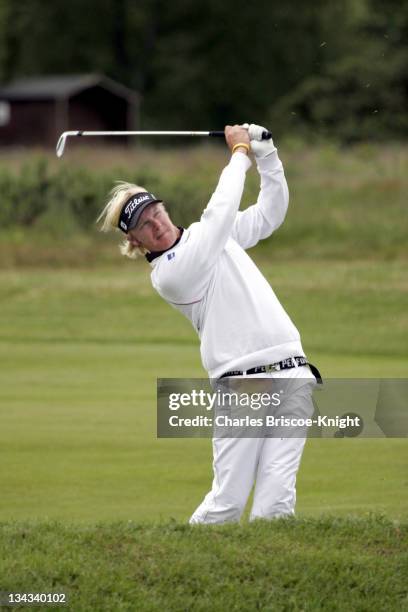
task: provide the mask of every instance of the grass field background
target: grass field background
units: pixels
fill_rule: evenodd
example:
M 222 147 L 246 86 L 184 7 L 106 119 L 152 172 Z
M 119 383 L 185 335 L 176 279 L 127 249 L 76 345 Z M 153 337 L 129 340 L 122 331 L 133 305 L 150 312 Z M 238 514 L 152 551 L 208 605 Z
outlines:
M 146 262 L 121 262 L 119 267 L 98 269 L 6 270 L 0 272 L 3 299 L 0 335 L 2 349 L 0 442 L 2 467 L 0 517 L 4 519 L 53 518 L 84 521 L 124 519 L 140 520 L 167 518 L 186 520 L 212 482 L 210 440 L 156 440 L 156 377 L 205 377 L 199 358 L 198 342 L 189 322 L 152 292 Z M 262 255 L 255 258 L 301 330 L 307 355 L 326 377 L 404 377 L 407 371 L 407 298 L 404 262 L 307 263 L 289 262 L 275 266 Z M 407 445 L 404 439 L 359 439 L 327 440 L 309 440 L 299 476 L 298 514 L 315 516 L 327 512 L 342 514 L 381 511 L 396 519 L 408 515 Z

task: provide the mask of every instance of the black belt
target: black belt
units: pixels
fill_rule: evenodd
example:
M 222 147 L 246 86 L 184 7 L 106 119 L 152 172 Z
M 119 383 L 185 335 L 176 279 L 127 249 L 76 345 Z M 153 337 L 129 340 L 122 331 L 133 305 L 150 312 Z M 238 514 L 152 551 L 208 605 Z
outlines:
M 259 366 L 243 371 L 236 370 L 227 372 L 220 376 L 220 378 L 265 373 L 269 373 L 273 371 L 278 371 L 285 370 L 305 365 L 309 366 L 318 383 L 322 384 L 322 378 L 317 368 L 306 361 L 308 360 L 303 356 L 295 356 L 283 360 L 277 363 Z

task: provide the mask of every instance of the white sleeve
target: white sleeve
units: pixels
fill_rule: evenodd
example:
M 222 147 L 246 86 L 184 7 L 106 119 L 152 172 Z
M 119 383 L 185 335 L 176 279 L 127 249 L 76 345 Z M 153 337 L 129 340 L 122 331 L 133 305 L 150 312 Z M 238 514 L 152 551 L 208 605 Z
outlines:
M 237 152 L 232 155 L 229 163 L 222 172 L 217 186 L 199 221 L 190 227 L 189 238 L 177 249 L 175 257 L 168 263 L 164 257 L 155 276 L 155 289 L 166 299 L 174 303 L 189 303 L 200 300 L 203 296 L 218 258 L 231 235 L 231 231 L 241 200 L 245 182 L 246 173 L 251 165 L 248 155 Z
M 259 240 L 269 237 L 282 223 L 285 217 L 288 206 L 289 198 L 288 188 L 284 173 L 283 166 L 276 151 L 267 157 L 257 160 L 257 167 L 261 180 L 260 191 L 257 202 L 243 211 L 237 213 L 231 236 L 245 249 L 249 248 L 257 244 Z

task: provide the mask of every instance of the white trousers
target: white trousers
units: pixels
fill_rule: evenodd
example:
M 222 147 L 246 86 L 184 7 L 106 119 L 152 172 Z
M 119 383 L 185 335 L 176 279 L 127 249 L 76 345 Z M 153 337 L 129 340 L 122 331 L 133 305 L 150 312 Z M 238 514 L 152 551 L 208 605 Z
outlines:
M 253 503 L 250 515 L 250 520 L 261 518 L 268 519 L 293 515 L 296 501 L 296 479 L 306 438 L 300 437 L 225 438 L 213 438 L 213 467 L 214 477 L 211 490 L 190 518 L 190 524 L 215 524 L 239 521 L 245 507 L 252 488 L 255 482 Z M 317 382 L 306 365 L 298 368 L 279 373 L 280 377 L 290 377 L 295 380 L 289 386 L 290 391 L 282 403 L 280 412 L 288 416 L 310 418 L 313 414 L 312 392 Z M 276 377 L 277 373 L 272 373 L 261 377 Z

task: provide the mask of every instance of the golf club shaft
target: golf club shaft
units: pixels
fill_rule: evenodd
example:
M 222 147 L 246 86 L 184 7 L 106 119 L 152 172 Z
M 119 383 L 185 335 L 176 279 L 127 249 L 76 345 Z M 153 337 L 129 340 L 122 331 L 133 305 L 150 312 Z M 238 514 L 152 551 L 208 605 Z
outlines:
M 161 136 L 163 137 L 174 136 L 201 137 L 225 137 L 224 131 L 83 131 L 77 130 L 79 131 L 68 131 L 63 133 L 60 137 L 57 144 L 56 151 L 57 156 L 61 157 L 64 151 L 67 137 L 89 137 L 96 136 L 103 137 L 114 136 L 118 137 L 129 136 Z M 265 130 L 262 136 L 262 139 L 267 140 L 271 138 L 271 133 Z

